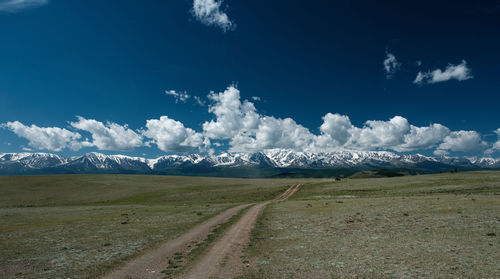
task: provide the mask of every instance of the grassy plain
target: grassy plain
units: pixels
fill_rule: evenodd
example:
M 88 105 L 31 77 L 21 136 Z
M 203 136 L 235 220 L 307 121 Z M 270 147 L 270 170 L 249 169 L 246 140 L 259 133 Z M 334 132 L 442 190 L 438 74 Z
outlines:
M 57 175 L 53 176 L 22 176 L 0 177 L 0 278 L 94 278 L 135 255 L 162 242 L 176 237 L 195 225 L 234 205 L 265 200 L 273 198 L 297 180 L 275 179 L 243 179 L 126 175 Z
M 332 181 L 305 185 L 290 201 L 269 205 L 259 219 L 244 261 L 251 264 L 240 278 L 483 278 L 500 278 L 500 172 L 496 171 L 461 173 L 367 179 L 346 179 L 339 182 Z

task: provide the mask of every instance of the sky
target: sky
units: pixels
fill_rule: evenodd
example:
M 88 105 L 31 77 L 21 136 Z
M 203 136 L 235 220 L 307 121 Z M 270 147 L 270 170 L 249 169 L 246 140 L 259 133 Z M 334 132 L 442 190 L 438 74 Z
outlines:
M 346 150 L 378 150 L 439 156 L 500 156 L 500 1 L 303 1 L 171 0 L 167 1 L 97 0 L 0 0 L 0 152 L 47 152 L 72 156 L 94 151 L 152 158 L 166 154 L 189 153 L 254 152 L 276 148 L 313 152 L 330 152 Z

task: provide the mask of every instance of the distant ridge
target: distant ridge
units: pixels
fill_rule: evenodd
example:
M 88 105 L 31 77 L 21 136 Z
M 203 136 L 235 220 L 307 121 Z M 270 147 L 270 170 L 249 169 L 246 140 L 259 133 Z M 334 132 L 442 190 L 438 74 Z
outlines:
M 197 175 L 220 176 L 275 176 L 281 172 L 289 172 L 293 170 L 316 170 L 335 169 L 360 170 L 397 168 L 420 170 L 426 172 L 448 171 L 458 167 L 463 170 L 484 169 L 500 169 L 500 159 L 488 157 L 480 158 L 472 157 L 433 157 L 416 154 L 409 154 L 403 155 L 385 151 L 344 151 L 325 153 L 298 152 L 290 150 L 278 149 L 274 149 L 261 152 L 251 153 L 223 153 L 219 155 L 202 155 L 198 154 L 180 155 L 167 155 L 152 159 L 119 155 L 107 155 L 94 152 L 79 156 L 66 158 L 55 154 L 45 153 L 0 153 L 0 175 L 25 174 L 67 174 L 90 173 L 123 173 Z

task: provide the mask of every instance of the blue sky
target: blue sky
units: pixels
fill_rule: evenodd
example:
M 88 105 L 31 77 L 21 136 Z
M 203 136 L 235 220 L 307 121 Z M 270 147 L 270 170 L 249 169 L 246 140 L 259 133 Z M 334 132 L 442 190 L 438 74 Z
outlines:
M 500 2 L 421 1 L 413 3 L 402 1 L 247 1 L 186 0 L 180 1 L 0 0 L 0 152 L 53 152 L 65 155 L 75 155 L 93 151 L 151 157 L 168 153 L 201 152 L 251 152 L 272 148 L 283 148 L 316 152 L 343 150 L 385 150 L 406 153 L 467 156 L 473 155 L 498 157 L 500 148 L 500 127 L 498 109 L 500 102 Z

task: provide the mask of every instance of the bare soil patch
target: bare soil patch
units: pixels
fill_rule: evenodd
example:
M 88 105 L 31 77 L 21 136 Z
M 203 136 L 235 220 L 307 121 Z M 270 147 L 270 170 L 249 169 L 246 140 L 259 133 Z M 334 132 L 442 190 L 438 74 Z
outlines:
M 229 229 L 210 249 L 200 260 L 195 263 L 191 269 L 181 276 L 181 278 L 193 279 L 198 278 L 232 278 L 240 273 L 245 265 L 242 261 L 244 248 L 246 248 L 249 242 L 251 231 L 255 228 L 255 223 L 259 215 L 266 206 L 272 202 L 281 202 L 286 200 L 298 191 L 302 185 L 298 184 L 292 186 L 273 200 L 259 203 L 250 208 L 241 218 L 238 222 Z

